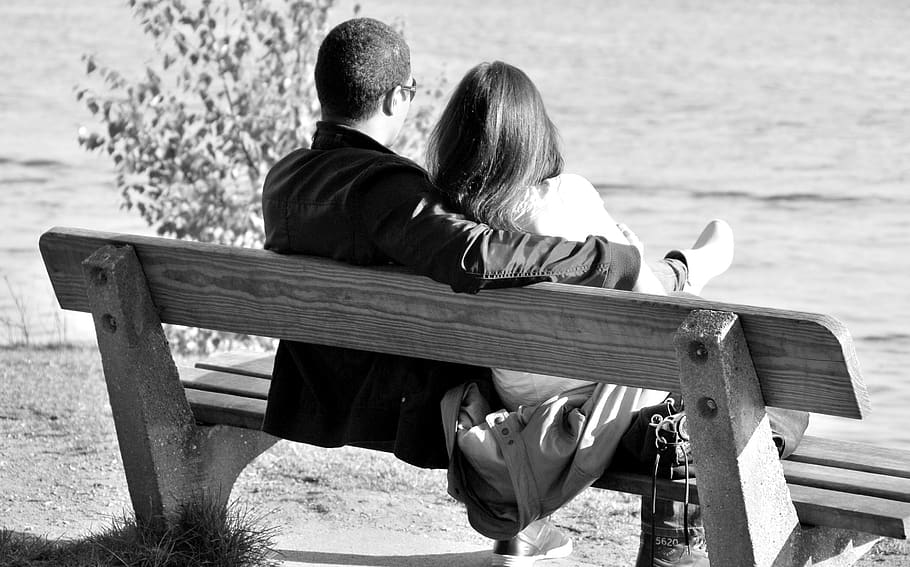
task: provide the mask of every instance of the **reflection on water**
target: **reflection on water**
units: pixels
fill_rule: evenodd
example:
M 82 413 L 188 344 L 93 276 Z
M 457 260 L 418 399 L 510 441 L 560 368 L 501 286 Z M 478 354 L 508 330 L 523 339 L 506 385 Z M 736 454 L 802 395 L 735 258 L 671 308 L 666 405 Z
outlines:
M 467 68 L 482 60 L 502 59 L 524 68 L 538 84 L 564 140 L 568 169 L 589 177 L 600 189 L 614 215 L 634 228 L 646 243 L 649 257 L 691 241 L 708 218 L 723 217 L 732 224 L 738 236 L 735 267 L 705 292 L 719 300 L 829 313 L 845 321 L 853 334 L 876 409 L 867 426 L 820 419 L 823 428 L 853 438 L 897 441 L 910 449 L 910 432 L 891 427 L 910 400 L 910 296 L 910 269 L 903 258 L 910 243 L 910 68 L 906 64 L 910 49 L 910 4 L 899 0 L 864 3 L 859 0 L 686 3 L 668 1 L 557 4 L 540 0 L 413 2 L 383 0 L 364 3 L 364 15 L 406 21 L 415 75 L 428 86 L 442 74 L 451 86 Z M 75 102 L 72 89 L 84 72 L 78 56 L 90 51 L 127 74 L 136 73 L 153 53 L 122 3 L 114 0 L 62 3 L 49 0 L 6 0 L 0 27 L 0 192 L 0 274 L 27 304 L 36 329 L 51 336 L 56 332 L 50 290 L 36 251 L 37 236 L 52 224 L 148 233 L 139 220 L 120 211 L 108 161 L 78 149 L 74 131 L 90 118 Z M 87 316 L 67 322 L 68 337 L 90 336 Z M 0 315 L 14 312 L 14 294 L 0 281 Z M 350 14 L 353 2 L 343 2 L 334 14 L 337 21 Z

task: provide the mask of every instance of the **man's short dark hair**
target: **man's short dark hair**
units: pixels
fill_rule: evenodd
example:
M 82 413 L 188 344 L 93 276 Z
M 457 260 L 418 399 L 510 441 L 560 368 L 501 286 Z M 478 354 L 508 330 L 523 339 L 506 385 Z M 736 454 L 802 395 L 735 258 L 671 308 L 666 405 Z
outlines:
M 341 23 L 329 32 L 319 49 L 315 71 L 315 81 L 318 97 L 324 113 L 334 117 L 360 120 L 371 116 L 378 108 L 383 94 L 397 85 L 404 84 L 410 75 L 410 51 L 403 38 L 390 26 L 377 20 L 369 18 L 356 18 Z

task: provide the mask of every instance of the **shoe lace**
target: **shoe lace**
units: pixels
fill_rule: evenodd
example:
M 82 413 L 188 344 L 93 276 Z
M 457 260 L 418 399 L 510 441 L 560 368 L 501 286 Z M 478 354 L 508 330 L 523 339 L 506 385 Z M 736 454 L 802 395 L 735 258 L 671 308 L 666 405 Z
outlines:
M 691 552 L 692 544 L 690 540 L 689 525 L 690 479 L 689 462 L 689 438 L 685 421 L 686 417 L 684 411 L 675 411 L 675 399 L 667 398 L 667 415 L 653 414 L 649 425 L 655 428 L 655 443 L 657 450 L 655 454 L 654 465 L 652 475 L 651 500 L 651 535 L 650 541 L 652 562 L 655 555 L 657 500 L 657 484 L 661 455 L 672 448 L 675 459 L 683 461 L 685 477 L 685 489 L 683 507 L 684 536 L 687 554 Z M 704 541 L 696 537 L 695 547 L 704 547 Z

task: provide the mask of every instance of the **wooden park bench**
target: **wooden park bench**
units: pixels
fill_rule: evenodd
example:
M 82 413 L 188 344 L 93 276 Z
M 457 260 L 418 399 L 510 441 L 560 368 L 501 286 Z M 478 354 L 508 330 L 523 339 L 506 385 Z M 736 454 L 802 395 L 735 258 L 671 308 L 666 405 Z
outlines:
M 92 313 L 132 503 L 139 519 L 165 518 L 202 491 L 226 501 L 238 473 L 275 440 L 258 430 L 265 410 L 272 358 L 221 357 L 183 370 L 176 367 L 160 324 L 166 323 L 496 367 L 502 367 L 684 393 L 698 478 L 692 500 L 701 504 L 712 565 L 758 565 L 851 564 L 882 536 L 906 539 L 910 520 L 910 453 L 833 439 L 806 438 L 791 459 L 779 462 L 764 411 L 765 405 L 861 419 L 870 406 L 850 337 L 842 323 L 823 315 L 555 284 L 464 294 L 398 267 L 356 267 L 321 258 L 279 255 L 266 251 L 58 227 L 41 236 L 40 247 L 61 308 Z M 649 496 L 651 477 L 609 473 L 596 486 Z M 682 499 L 683 486 L 665 480 L 660 493 Z

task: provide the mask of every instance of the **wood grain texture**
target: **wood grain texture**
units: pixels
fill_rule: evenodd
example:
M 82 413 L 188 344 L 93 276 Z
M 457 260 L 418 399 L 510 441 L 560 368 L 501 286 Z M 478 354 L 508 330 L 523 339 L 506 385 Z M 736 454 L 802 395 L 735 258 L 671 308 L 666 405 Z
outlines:
M 226 393 L 233 395 L 265 400 L 267 400 L 270 381 L 255 377 L 199 368 L 179 368 L 180 380 L 184 388 Z
M 786 460 L 782 462 L 785 477 L 789 483 L 863 495 L 910 503 L 910 479 L 886 475 L 863 472 L 830 466 L 826 466 L 803 463 Z
M 226 352 L 215 354 L 194 364 L 195 368 L 213 370 L 270 380 L 274 363 L 274 354 L 242 352 Z
M 788 483 L 790 494 L 800 522 L 804 524 L 857 531 L 905 540 L 910 530 L 910 504 L 871 496 Z M 593 485 L 599 488 L 646 496 L 651 494 L 651 476 L 630 473 L 608 472 Z M 685 494 L 684 482 L 661 479 L 657 481 L 659 497 L 683 501 Z M 690 486 L 690 502 L 698 504 L 697 480 L 693 480 Z
M 906 451 L 861 443 L 839 440 L 833 440 L 810 436 L 805 436 L 794 454 L 789 457 L 789 461 L 839 467 L 839 468 L 910 479 L 910 451 Z
M 859 419 L 869 406 L 850 335 L 839 321 L 823 315 L 719 303 L 687 298 L 669 298 L 575 286 L 540 284 L 523 289 L 487 290 L 476 295 L 454 294 L 446 286 L 394 267 L 355 267 L 320 258 L 279 255 L 265 251 L 57 227 L 42 235 L 39 245 L 60 304 L 65 310 L 88 310 L 79 263 L 105 243 L 134 245 L 163 322 L 427 358 L 530 371 L 663 390 L 678 389 L 677 364 L 671 336 L 693 308 L 733 311 L 740 315 L 766 404 Z
M 790 485 L 791 497 L 796 507 L 799 518 L 802 523 L 864 532 L 899 539 L 907 539 L 910 528 L 910 504 L 868 496 L 846 493 L 799 485 Z
M 186 389 L 185 393 L 191 409 L 197 421 L 204 424 L 220 424 L 249 429 L 260 430 L 266 409 L 266 401 L 264 400 L 231 395 L 223 393 L 192 389 Z

